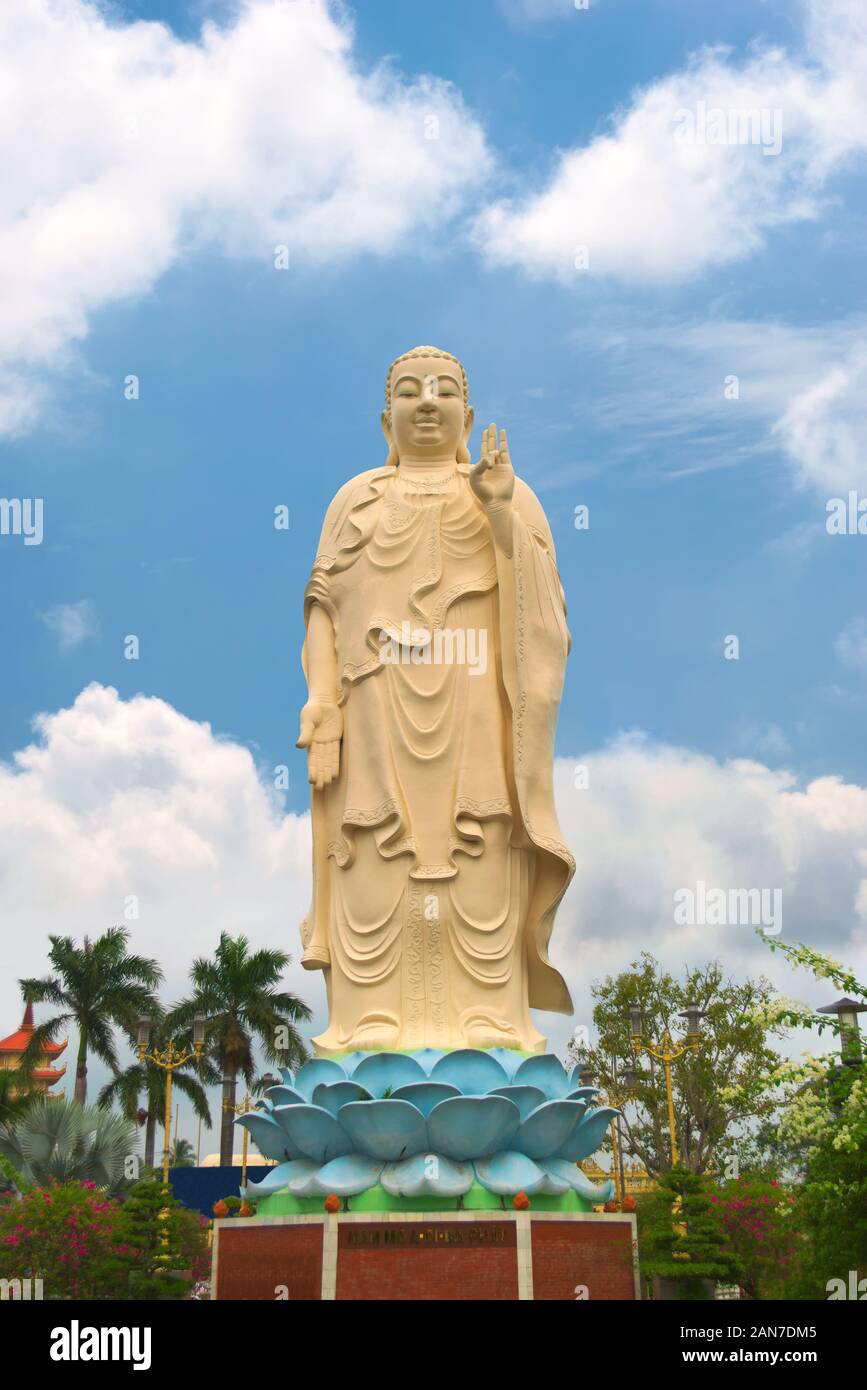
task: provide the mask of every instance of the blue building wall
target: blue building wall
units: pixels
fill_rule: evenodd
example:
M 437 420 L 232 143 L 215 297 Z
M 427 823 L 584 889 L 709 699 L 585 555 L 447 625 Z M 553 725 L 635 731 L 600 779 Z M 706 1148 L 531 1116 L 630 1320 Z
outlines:
M 215 1202 L 229 1196 L 239 1196 L 242 1170 L 240 1165 L 220 1167 L 181 1167 L 169 1170 L 170 1183 L 175 1197 L 186 1207 L 199 1211 L 209 1218 L 213 1215 L 212 1209 Z

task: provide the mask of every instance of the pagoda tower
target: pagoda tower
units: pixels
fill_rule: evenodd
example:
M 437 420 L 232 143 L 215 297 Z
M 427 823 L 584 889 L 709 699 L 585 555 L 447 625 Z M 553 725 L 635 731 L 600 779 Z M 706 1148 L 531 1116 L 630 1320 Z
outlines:
M 35 1029 L 32 1004 L 27 1003 L 20 1029 L 0 1041 L 0 1071 L 18 1071 L 25 1050 Z M 65 1076 L 66 1066 L 56 1068 L 50 1064 L 67 1048 L 67 1040 L 57 1043 L 45 1042 L 41 1052 L 46 1064 L 35 1067 L 30 1078 L 30 1086 L 50 1098 L 62 1098 L 60 1094 L 49 1089 Z

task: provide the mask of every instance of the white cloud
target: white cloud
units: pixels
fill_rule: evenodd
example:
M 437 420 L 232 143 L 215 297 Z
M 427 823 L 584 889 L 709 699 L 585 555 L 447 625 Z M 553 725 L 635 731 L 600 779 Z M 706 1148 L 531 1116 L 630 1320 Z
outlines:
M 137 898 L 139 917 L 127 920 L 136 947 L 163 962 L 170 996 L 183 988 L 191 957 L 210 953 L 222 929 L 248 933 L 259 943 L 297 950 L 296 922 L 304 916 L 309 858 L 308 818 L 283 814 L 280 797 L 260 780 L 251 752 L 187 718 L 162 700 L 141 695 L 124 702 L 113 688 L 92 684 L 66 709 L 36 718 L 37 740 L 16 754 L 13 765 L 0 766 L 0 876 L 4 884 L 4 988 L 12 989 L 12 976 L 42 969 L 46 933 L 90 934 L 124 921 L 128 898 Z
M 39 408 L 40 381 L 46 366 L 62 367 L 99 308 L 148 290 L 176 259 L 206 245 L 271 262 L 275 246 L 287 244 L 292 262 L 392 250 L 446 218 L 485 174 L 488 159 L 484 138 L 451 86 L 432 77 L 404 78 L 386 65 L 364 74 L 353 57 L 350 21 L 321 0 L 243 0 L 233 22 L 204 24 L 200 42 L 183 42 L 161 23 L 114 23 L 93 0 L 21 0 L 0 7 L 0 134 L 5 172 L 0 195 L 0 366 L 17 375 L 0 394 L 0 428 L 14 433 L 30 426 Z
M 129 895 L 138 898 L 140 917 L 128 922 L 135 948 L 160 960 L 167 975 L 166 999 L 183 991 L 191 958 L 211 953 L 221 930 L 246 933 L 254 944 L 288 949 L 294 957 L 286 982 L 316 1009 L 315 1029 L 325 1022 L 321 977 L 298 968 L 298 925 L 309 903 L 309 816 L 286 813 L 280 797 L 263 782 L 248 750 L 180 714 L 163 700 L 141 696 L 125 702 L 111 689 L 92 684 L 69 708 L 37 719 L 38 739 L 0 769 L 0 880 L 3 884 L 1 1018 L 18 1023 L 18 976 L 43 973 L 48 932 L 81 936 L 123 921 Z M 578 860 L 578 872 L 556 923 L 551 956 L 570 981 L 577 1005 L 574 1021 L 540 1015 L 540 1026 L 561 1046 L 575 1023 L 589 1022 L 591 981 L 622 968 L 646 946 L 674 969 L 719 956 L 735 974 L 768 972 L 788 994 L 808 990 L 744 927 L 686 929 L 673 924 L 673 892 L 700 879 L 714 886 L 783 888 L 784 939 L 802 938 L 854 963 L 867 945 L 867 789 L 828 775 L 800 789 L 790 773 L 745 760 L 722 763 L 693 751 L 628 736 L 580 758 L 590 770 L 590 790 L 573 789 L 574 759 L 557 760 L 557 798 L 564 833 Z
M 93 606 L 89 600 L 81 600 L 74 603 L 54 605 L 40 615 L 42 622 L 56 637 L 62 651 L 72 650 L 89 638 L 98 635 L 99 623 Z
M 611 131 L 561 154 L 547 186 L 519 202 L 501 201 L 482 213 L 475 224 L 474 240 L 492 264 L 520 266 L 529 273 L 576 281 L 576 247 L 588 247 L 590 273 L 641 282 L 684 281 L 709 267 L 737 261 L 756 251 L 774 226 L 818 216 L 825 181 L 867 143 L 867 21 L 861 0 L 806 0 L 808 61 L 793 58 L 779 48 L 758 50 L 740 64 L 723 48 L 704 49 L 685 68 L 636 92 L 629 104 L 611 118 Z M 702 123 L 701 111 L 726 113 L 720 135 L 728 137 L 730 113 L 759 111 L 768 124 L 755 130 L 755 143 L 718 143 L 712 120 Z M 680 138 L 700 129 L 711 134 L 708 140 Z M 778 147 L 777 111 L 783 136 L 779 154 L 765 152 Z
M 845 495 L 849 489 L 867 489 L 867 324 L 862 317 L 811 326 L 795 326 L 775 320 L 681 320 L 634 312 L 623 323 L 607 312 L 604 322 L 594 316 L 572 336 L 582 351 L 591 348 L 606 374 L 600 388 L 582 402 L 582 409 L 618 437 L 626 410 L 630 423 L 629 445 L 651 446 L 654 457 L 663 456 L 670 477 L 751 463 L 781 452 L 797 487 L 811 489 L 822 498 Z M 819 530 L 798 538 L 802 546 L 825 535 L 823 509 Z M 726 394 L 726 381 L 737 377 L 737 399 Z
M 867 673 L 867 618 L 856 618 L 846 626 L 838 636 L 834 645 L 835 653 L 843 665 Z
M 563 832 L 577 857 L 577 872 L 552 939 L 552 957 L 576 988 L 576 1022 L 590 1023 L 589 982 L 594 978 L 621 970 L 646 947 L 674 971 L 717 957 L 734 976 L 766 974 L 786 993 L 825 1004 L 828 990 L 801 972 L 792 972 L 756 938 L 749 926 L 676 926 L 673 917 L 674 891 L 704 882 L 710 887 L 782 889 L 782 940 L 802 940 L 862 970 L 867 962 L 867 789 L 829 774 L 799 788 L 793 773 L 744 758 L 722 763 L 699 752 L 624 735 L 605 748 L 580 757 L 589 770 L 589 789 L 574 789 L 574 760 L 558 759 L 556 769 L 557 800 Z
M 862 342 L 827 365 L 814 382 L 795 394 L 788 408 L 775 427 L 796 467 L 801 480 L 813 484 L 826 493 L 861 487 L 867 482 L 867 353 Z

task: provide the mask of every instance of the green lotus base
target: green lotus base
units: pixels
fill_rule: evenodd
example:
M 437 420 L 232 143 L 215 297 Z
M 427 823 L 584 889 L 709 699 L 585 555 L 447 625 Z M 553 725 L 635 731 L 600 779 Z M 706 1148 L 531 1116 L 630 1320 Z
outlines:
M 512 1209 L 511 1197 L 494 1195 L 476 1182 L 462 1198 L 429 1196 L 411 1197 L 392 1196 L 378 1184 L 355 1196 L 342 1200 L 341 1208 L 355 1213 L 393 1211 L 409 1213 L 418 1211 L 495 1210 Z M 256 1216 L 295 1215 L 309 1213 L 321 1214 L 324 1208 L 324 1198 L 318 1197 L 299 1198 L 287 1192 L 279 1192 L 263 1198 L 256 1204 Z M 530 1198 L 530 1208 L 535 1211 L 566 1212 L 591 1212 L 592 1205 L 572 1190 L 562 1195 L 536 1195 Z

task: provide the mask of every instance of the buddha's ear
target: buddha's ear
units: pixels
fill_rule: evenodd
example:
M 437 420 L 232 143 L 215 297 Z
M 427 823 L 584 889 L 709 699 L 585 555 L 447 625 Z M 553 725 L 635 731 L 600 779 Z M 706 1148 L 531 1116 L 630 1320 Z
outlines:
M 383 433 L 389 448 L 389 452 L 386 461 L 386 465 L 398 466 L 399 462 L 399 458 L 395 444 L 392 431 L 387 412 L 384 409 L 381 414 L 381 425 Z
M 473 426 L 474 420 L 474 411 L 470 406 L 466 413 L 465 423 L 461 441 L 457 451 L 457 463 L 469 465 L 471 462 L 471 456 L 469 451 L 468 442 Z

